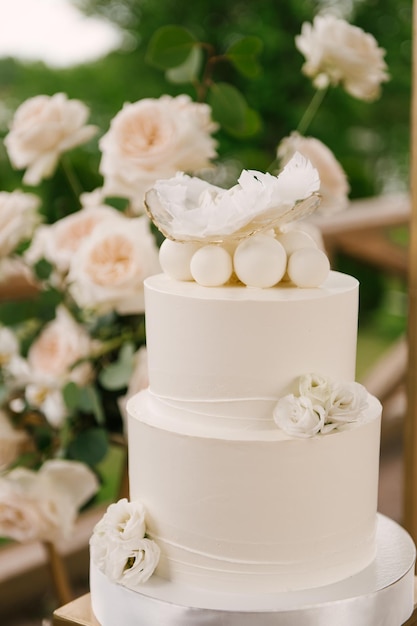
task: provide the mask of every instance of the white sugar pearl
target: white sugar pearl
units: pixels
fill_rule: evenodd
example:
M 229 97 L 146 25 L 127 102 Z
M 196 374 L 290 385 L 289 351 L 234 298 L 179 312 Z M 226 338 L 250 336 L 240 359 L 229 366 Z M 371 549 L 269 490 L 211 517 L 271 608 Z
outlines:
M 175 242 L 166 238 L 160 246 L 159 259 L 162 270 L 172 278 L 181 281 L 189 281 L 193 279 L 190 268 L 191 258 L 198 249 L 199 245 L 194 243 L 184 242 Z
M 286 251 L 288 256 L 297 250 L 308 247 L 312 247 L 317 248 L 317 245 L 312 236 L 305 232 L 297 230 L 289 230 L 289 231 L 282 233 L 277 234 L 276 238 L 284 247 Z
M 273 237 L 262 234 L 258 234 L 250 237 L 240 243 L 235 252 L 234 257 L 234 266 L 235 272 L 238 277 L 245 285 L 254 287 L 267 288 L 271 287 L 278 283 L 284 275 L 286 269 L 287 257 L 284 247 Z
M 206 245 L 196 251 L 191 260 L 190 268 L 192 276 L 197 283 L 203 286 L 210 287 L 220 286 L 226 283 L 231 277 L 233 270 L 232 258 L 228 252 L 223 248 L 217 245 Z
M 324 282 L 328 275 L 330 270 L 330 263 L 325 253 L 319 249 L 307 247 L 296 251 L 289 257 L 287 269 L 288 275 L 291 281 L 297 286 L 303 288 L 312 288 L 320 286 Z

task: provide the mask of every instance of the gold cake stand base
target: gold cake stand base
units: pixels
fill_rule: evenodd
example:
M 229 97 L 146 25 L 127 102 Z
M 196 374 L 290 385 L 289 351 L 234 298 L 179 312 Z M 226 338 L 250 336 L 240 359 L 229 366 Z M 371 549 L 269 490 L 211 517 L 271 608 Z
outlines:
M 99 622 L 95 618 L 91 607 L 90 594 L 86 594 L 56 610 L 53 615 L 53 626 L 100 626 Z

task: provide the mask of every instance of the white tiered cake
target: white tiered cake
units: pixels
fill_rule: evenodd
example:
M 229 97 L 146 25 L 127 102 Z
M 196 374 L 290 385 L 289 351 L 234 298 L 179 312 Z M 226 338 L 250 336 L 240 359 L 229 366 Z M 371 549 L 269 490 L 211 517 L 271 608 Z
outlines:
M 380 420 L 381 404 L 354 381 L 355 372 L 358 302 L 358 281 L 335 271 L 322 276 L 322 258 L 306 264 L 309 287 L 295 285 L 286 263 L 276 284 L 262 289 L 237 279 L 236 261 L 224 284 L 212 287 L 216 276 L 228 274 L 221 262 L 194 273 L 206 284 L 198 284 L 187 275 L 195 249 L 220 248 L 236 260 L 236 249 L 249 240 L 267 238 L 280 242 L 282 223 L 272 220 L 275 230 L 259 236 L 259 219 L 251 217 L 254 234 L 248 237 L 246 224 L 241 238 L 220 243 L 221 236 L 190 243 L 169 243 L 162 267 L 176 277 L 182 273 L 186 280 L 179 280 L 164 273 L 147 279 L 145 286 L 149 387 L 129 402 L 129 463 L 130 499 L 111 506 L 92 537 L 91 589 L 93 608 L 102 626 L 189 625 L 211 623 L 244 623 L 205 621 L 202 603 L 231 612 L 242 610 L 248 598 L 258 626 L 270 625 L 271 596 L 333 584 L 363 571 L 375 557 Z M 302 234 L 297 250 L 285 248 L 286 258 L 314 244 Z M 175 603 L 184 604 L 184 592 L 189 603 L 177 617 Z M 158 212 L 163 202 L 163 189 L 159 189 Z M 260 213 L 271 215 L 271 206 L 267 204 Z M 315 284 L 310 275 L 320 276 L 320 284 Z M 309 192 L 295 199 L 307 200 Z

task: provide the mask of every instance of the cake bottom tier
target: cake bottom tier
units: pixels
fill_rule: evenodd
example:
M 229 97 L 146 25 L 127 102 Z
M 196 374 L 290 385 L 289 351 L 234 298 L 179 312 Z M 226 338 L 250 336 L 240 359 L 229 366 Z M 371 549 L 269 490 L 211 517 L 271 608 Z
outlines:
M 375 536 L 379 461 L 380 403 L 370 396 L 366 420 L 347 429 L 308 439 L 289 437 L 277 428 L 266 431 L 216 431 L 188 421 L 184 423 L 167 420 L 164 411 L 160 413 L 148 392 L 143 392 L 129 404 L 129 476 L 131 501 L 139 500 L 145 505 L 147 534 L 162 550 L 157 575 L 193 587 L 236 593 L 269 593 L 317 587 L 341 580 L 366 568 L 375 556 Z
M 195 589 L 161 579 L 155 576 L 142 586 L 142 592 L 136 592 L 111 582 L 92 564 L 91 569 L 91 597 L 93 611 L 101 626 L 204 626 L 208 625 L 239 626 L 336 626 L 401 626 L 413 612 L 414 596 L 414 573 L 415 547 L 409 535 L 397 524 L 388 518 L 377 515 L 376 556 L 372 563 L 360 573 L 336 584 L 313 590 L 305 590 L 289 593 L 246 595 L 211 592 Z

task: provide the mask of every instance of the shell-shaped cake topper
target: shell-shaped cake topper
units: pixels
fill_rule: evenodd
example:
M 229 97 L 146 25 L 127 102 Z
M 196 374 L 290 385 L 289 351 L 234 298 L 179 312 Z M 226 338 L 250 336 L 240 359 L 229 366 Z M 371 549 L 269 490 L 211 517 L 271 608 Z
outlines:
M 174 178 L 157 181 L 152 189 L 147 192 L 145 203 L 148 215 L 164 236 L 171 240 L 180 242 L 223 243 L 231 240 L 238 241 L 256 233 L 272 229 L 280 229 L 285 225 L 313 213 L 320 203 L 319 187 L 320 183 L 318 172 L 307 159 L 297 152 L 278 176 L 245 169 L 241 174 L 237 184 L 229 189 L 222 189 L 198 178 L 179 173 Z

